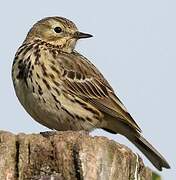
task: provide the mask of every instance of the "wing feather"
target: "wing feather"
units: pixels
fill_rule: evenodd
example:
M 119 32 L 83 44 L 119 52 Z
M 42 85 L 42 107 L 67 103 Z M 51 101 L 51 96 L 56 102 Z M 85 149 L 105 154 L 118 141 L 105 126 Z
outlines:
M 140 132 L 142 131 L 139 127 L 128 112 L 124 105 L 123 104 L 115 94 L 113 90 L 109 84 L 103 76 L 96 68 L 93 64 L 90 63 L 87 59 L 82 56 L 81 56 L 76 52 L 75 52 L 69 56 L 67 54 L 67 60 L 70 63 L 66 62 L 62 62 L 63 72 L 64 72 L 62 78 L 62 84 L 64 88 L 64 90 L 69 91 L 69 93 L 73 93 L 74 94 L 80 98 L 90 103 L 98 109 L 104 113 L 106 113 L 121 120 Z M 69 66 L 66 65 L 69 64 Z

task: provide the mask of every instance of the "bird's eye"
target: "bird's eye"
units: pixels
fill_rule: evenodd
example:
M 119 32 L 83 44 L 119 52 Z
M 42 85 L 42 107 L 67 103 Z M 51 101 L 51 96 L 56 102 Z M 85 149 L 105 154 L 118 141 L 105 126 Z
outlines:
M 55 27 L 54 30 L 56 33 L 61 33 L 62 31 L 61 27 Z

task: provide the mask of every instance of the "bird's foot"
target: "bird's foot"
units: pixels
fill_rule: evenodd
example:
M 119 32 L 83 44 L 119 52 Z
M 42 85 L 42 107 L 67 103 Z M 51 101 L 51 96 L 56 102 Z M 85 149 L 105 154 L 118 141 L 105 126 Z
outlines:
M 54 129 L 53 131 L 49 131 L 41 132 L 40 133 L 43 137 L 47 138 L 56 134 L 56 131 Z

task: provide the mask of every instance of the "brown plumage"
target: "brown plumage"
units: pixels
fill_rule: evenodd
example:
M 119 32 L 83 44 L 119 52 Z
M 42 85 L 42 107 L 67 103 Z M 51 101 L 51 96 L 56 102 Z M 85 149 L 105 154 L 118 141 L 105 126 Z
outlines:
M 41 20 L 35 24 L 29 32 L 21 47 L 17 51 L 13 65 L 12 72 L 12 76 L 16 93 L 21 103 L 29 114 L 37 121 L 51 129 L 62 130 L 85 130 L 90 131 L 96 128 L 101 128 L 115 134 L 120 133 L 126 137 L 142 151 L 157 169 L 162 170 L 162 167 L 170 168 L 167 162 L 156 149 L 155 149 L 142 137 L 140 128 L 130 115 L 125 107 L 116 95 L 112 88 L 96 67 L 86 58 L 74 50 L 76 43 L 78 39 L 91 37 L 91 35 L 79 32 L 74 23 L 62 17 L 50 17 Z

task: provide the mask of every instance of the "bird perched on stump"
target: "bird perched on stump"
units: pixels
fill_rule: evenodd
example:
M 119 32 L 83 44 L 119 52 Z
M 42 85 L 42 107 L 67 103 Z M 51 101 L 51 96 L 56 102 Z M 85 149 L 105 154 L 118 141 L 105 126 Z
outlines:
M 158 170 L 162 170 L 163 167 L 170 168 L 169 165 L 165 159 L 141 134 L 141 130 L 137 124 L 131 116 L 110 85 L 97 68 L 85 57 L 76 51 L 75 50 L 75 45 L 79 39 L 88 38 L 93 36 L 89 34 L 80 32 L 72 21 L 62 17 L 47 17 L 37 22 L 29 31 L 25 40 L 16 53 L 12 69 L 12 77 L 17 97 L 26 110 L 36 121 L 49 128 L 62 131 L 67 130 L 79 131 L 80 130 L 92 131 L 96 128 L 101 128 L 111 133 L 124 135 L 128 139 L 142 151 L 151 162 Z

